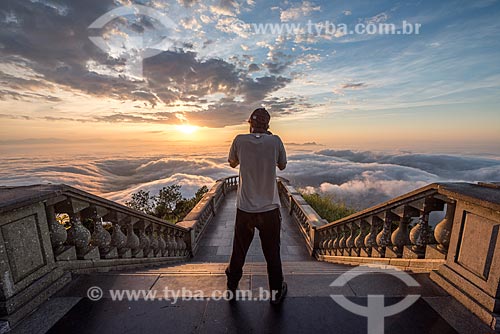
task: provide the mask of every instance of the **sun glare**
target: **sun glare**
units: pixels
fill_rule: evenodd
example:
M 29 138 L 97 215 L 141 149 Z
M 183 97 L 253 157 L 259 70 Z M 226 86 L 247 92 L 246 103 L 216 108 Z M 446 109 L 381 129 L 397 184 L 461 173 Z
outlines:
M 185 125 L 178 125 L 177 127 L 178 131 L 179 131 L 185 134 L 191 134 L 197 131 L 198 130 L 198 126 L 196 126 L 184 124 Z

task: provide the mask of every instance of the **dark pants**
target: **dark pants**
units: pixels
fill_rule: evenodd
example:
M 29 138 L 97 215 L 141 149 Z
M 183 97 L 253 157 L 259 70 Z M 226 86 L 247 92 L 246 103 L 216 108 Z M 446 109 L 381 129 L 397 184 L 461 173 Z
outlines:
M 255 227 L 259 230 L 259 235 L 261 242 L 262 248 L 267 264 L 267 268 L 270 290 L 281 290 L 283 279 L 282 267 L 280 255 L 280 239 L 281 217 L 280 208 L 269 211 L 260 213 L 250 213 L 237 209 L 233 247 L 230 263 L 226 271 L 228 279 L 228 287 L 236 288 L 243 274 L 243 267 L 247 252 L 253 239 Z

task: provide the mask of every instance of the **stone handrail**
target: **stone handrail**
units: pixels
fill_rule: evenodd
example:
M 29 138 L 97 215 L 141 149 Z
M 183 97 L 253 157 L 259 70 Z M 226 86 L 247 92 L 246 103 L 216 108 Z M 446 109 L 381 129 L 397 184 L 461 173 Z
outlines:
M 39 185 L 16 187 L 0 187 L 0 272 L 0 320 L 6 320 L 13 326 L 71 280 L 71 273 L 81 273 L 131 268 L 184 261 L 195 253 L 204 230 L 215 215 L 227 192 L 238 187 L 238 175 L 219 180 L 208 192 L 184 220 L 175 225 L 133 209 L 66 185 Z
M 409 258 L 413 259 L 432 258 L 439 258 L 444 259 L 449 244 L 456 200 L 446 195 L 443 191 L 448 186 L 444 184 L 432 184 L 427 186 L 323 226 L 317 229 L 319 242 L 316 255 L 328 255 L 385 258 Z M 446 213 L 444 219 L 437 224 L 432 235 L 430 233 L 429 214 L 434 211 L 442 211 L 446 206 Z M 409 231 L 409 225 L 415 223 L 414 227 Z
M 313 250 L 318 259 L 332 262 L 352 264 L 371 263 L 388 264 L 412 270 L 430 271 L 430 278 L 494 329 L 500 330 L 500 189 L 498 184 L 440 183 L 435 183 L 328 224 L 316 228 L 317 248 Z M 444 218 L 436 224 L 433 234 L 429 225 L 429 214 L 434 211 L 445 211 Z M 416 224 L 409 230 L 410 223 Z
M 72 279 L 71 272 L 106 271 L 112 269 L 121 269 L 188 260 L 190 252 L 188 248 L 190 234 L 188 230 L 108 200 L 65 185 L 36 185 L 19 187 L 0 187 L 0 270 L 2 274 L 0 278 L 0 319 L 7 319 L 12 326 Z
M 10 212 L 18 213 L 18 208 L 38 208 L 45 212 L 37 218 L 39 225 L 46 220 L 54 261 L 94 260 L 103 259 L 157 258 L 168 257 L 184 257 L 188 256 L 187 241 L 189 235 L 184 228 L 168 223 L 163 220 L 143 213 L 125 206 L 74 188 L 66 185 L 39 185 L 35 186 L 8 188 L 2 188 L 2 195 L 7 198 L 1 202 L 0 214 Z M 66 220 L 67 228 L 61 223 Z M 82 268 L 81 263 L 77 267 Z
M 310 254 L 313 255 L 314 250 L 318 248 L 318 242 L 315 237 L 317 228 L 328 223 L 326 220 L 321 218 L 311 206 L 309 205 L 295 188 L 289 184 L 289 181 L 279 176 L 277 180 L 278 184 L 278 190 L 282 204 L 286 206 L 291 217 L 296 222 L 300 232 L 304 239 Z
M 231 176 L 218 180 L 215 184 L 202 198 L 198 203 L 183 220 L 176 225 L 187 229 L 191 234 L 189 248 L 191 251 L 191 255 L 196 254 L 203 232 L 215 216 L 224 199 L 226 193 L 237 188 L 239 177 L 237 176 Z

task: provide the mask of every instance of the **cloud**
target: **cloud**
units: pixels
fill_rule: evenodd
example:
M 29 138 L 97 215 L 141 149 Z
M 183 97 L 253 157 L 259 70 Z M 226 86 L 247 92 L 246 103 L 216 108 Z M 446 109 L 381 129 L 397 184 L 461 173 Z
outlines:
M 257 64 L 253 63 L 248 66 L 248 71 L 249 73 L 254 72 L 256 72 L 260 70 L 260 68 Z
M 341 87 L 344 89 L 358 89 L 366 87 L 366 83 L 361 82 L 359 83 L 347 83 L 342 85 Z
M 496 181 L 500 180 L 500 161 L 478 157 L 470 157 L 455 155 L 442 155 L 399 153 L 390 154 L 367 151 L 335 150 L 323 150 L 313 153 L 290 154 L 287 169 L 281 174 L 298 187 L 308 191 L 331 193 L 336 198 L 359 209 L 365 208 L 390 199 L 433 182 L 457 182 Z
M 280 18 L 282 22 L 286 22 L 296 20 L 301 17 L 306 16 L 313 12 L 322 10 L 320 6 L 314 6 L 311 2 L 307 1 L 303 1 L 302 4 L 296 5 L 289 8 L 285 10 L 282 10 L 280 14 Z
M 440 155 L 401 153 L 380 153 L 368 151 L 330 150 L 323 150 L 316 152 L 300 152 L 303 146 L 312 145 L 316 143 L 302 143 L 293 151 L 293 143 L 286 143 L 289 155 L 287 168 L 278 174 L 290 180 L 293 185 L 307 192 L 321 192 L 332 194 L 335 198 L 359 209 L 365 208 L 403 194 L 433 182 L 458 181 L 500 181 L 500 161 L 478 157 L 469 157 L 457 155 Z M 179 154 L 168 157 L 164 156 L 141 157 L 137 156 L 115 159 L 95 157 L 41 158 L 33 158 L 30 164 L 25 164 L 23 159 L 10 159 L 7 164 L 0 165 L 0 185 L 22 185 L 42 183 L 64 183 L 122 203 L 129 199 L 131 194 L 139 190 L 148 190 L 154 193 L 163 186 L 174 184 L 181 184 L 184 197 L 191 197 L 197 189 L 204 185 L 210 187 L 217 179 L 237 174 L 239 170 L 228 167 L 225 153 L 199 155 Z
M 291 142 L 289 143 L 285 143 L 286 146 L 325 146 L 322 144 L 320 144 L 313 141 L 313 142 L 295 143 Z
M 344 92 L 346 90 L 357 90 L 362 89 L 367 87 L 367 84 L 363 82 L 359 82 L 357 83 L 345 83 L 335 87 L 332 90 L 332 92 L 337 95 L 343 96 L 345 95 Z
M 130 36 L 139 33 L 154 39 L 163 29 L 155 20 L 133 15 L 117 19 L 108 24 L 100 34 L 116 44 L 110 57 L 99 49 L 87 38 L 94 33 L 88 30 L 88 24 L 117 5 L 113 0 L 89 0 L 84 3 L 63 1 L 54 6 L 42 1 L 24 2 L 5 0 L 0 7 L 1 12 L 12 13 L 18 22 L 14 27 L 11 19 L 0 31 L 0 54 L 3 64 L 29 70 L 34 74 L 30 77 L 0 72 L 0 100 L 32 100 L 43 98 L 50 102 L 61 102 L 61 98 L 47 93 L 47 89 L 60 90 L 77 95 L 85 94 L 89 96 L 124 101 L 141 101 L 147 103 L 135 107 L 143 109 L 161 108 L 179 111 L 179 105 L 185 108 L 179 112 L 189 121 L 198 121 L 210 114 L 211 125 L 220 127 L 238 124 L 242 118 L 237 114 L 226 117 L 239 108 L 234 108 L 235 100 L 248 106 L 259 105 L 274 92 L 283 88 L 291 82 L 291 78 L 280 75 L 288 64 L 276 59 L 261 67 L 256 64 L 243 67 L 222 58 L 201 56 L 198 52 L 192 51 L 193 43 L 185 43 L 182 38 L 171 48 L 154 57 L 144 60 L 144 80 L 132 80 L 128 77 L 126 63 L 119 46 L 130 42 Z M 150 113 L 146 116 L 128 113 L 111 113 L 104 111 L 95 116 L 68 118 L 92 122 L 177 123 L 178 119 L 161 114 Z M 216 8 L 237 14 L 241 6 L 240 2 L 223 0 Z M 192 17 L 180 21 L 186 30 L 200 29 L 200 21 Z M 222 98 L 207 105 L 205 97 L 220 94 Z M 68 120 L 63 115 L 45 115 L 52 120 Z M 181 5 L 190 7 L 202 5 L 184 1 Z M 43 117 L 37 114 L 34 118 Z M 260 76 L 254 74 L 262 72 Z
M 389 17 L 389 16 L 387 13 L 383 12 L 372 17 L 368 18 L 365 19 L 365 23 L 368 24 L 372 24 L 383 23 L 387 21 Z
M 34 158 L 31 164 L 25 164 L 21 161 L 12 161 L 9 170 L 0 169 L 0 185 L 22 185 L 46 183 L 64 183 L 81 189 L 122 203 L 129 199 L 132 193 L 141 189 L 156 191 L 163 186 L 176 183 L 183 186 L 182 192 L 184 196 L 189 197 L 193 195 L 198 188 L 204 185 L 210 187 L 218 178 L 236 174 L 230 167 L 223 163 L 224 159 L 215 156 L 202 158 L 184 155 L 170 158 L 160 157 L 134 157 L 118 159 L 104 159 L 96 157 L 79 159 L 75 157 L 66 159 L 62 158 L 55 160 Z M 16 168 L 16 174 L 11 174 L 11 168 Z
M 240 1 L 230 0 L 220 0 L 220 1 L 217 5 L 211 6 L 210 7 L 211 12 L 217 15 L 230 16 L 234 16 L 240 12 L 240 9 L 241 5 Z
M 107 193 L 106 196 L 110 200 L 122 202 L 122 203 L 131 198 L 132 194 L 141 190 L 145 191 L 149 191 L 151 195 L 155 195 L 164 187 L 174 184 L 181 186 L 181 192 L 182 196 L 188 198 L 193 196 L 200 187 L 205 186 L 209 187 L 217 181 L 209 177 L 203 176 L 192 175 L 181 173 L 177 173 L 169 177 L 158 180 L 151 181 L 137 186 L 128 188 L 125 190 Z
M 323 150 L 316 153 L 321 155 L 338 158 L 357 163 L 375 163 L 409 167 L 424 171 L 432 174 L 439 178 L 474 182 L 484 180 L 496 180 L 500 179 L 500 161 L 492 159 L 470 157 L 453 155 L 446 155 L 411 153 L 386 154 L 367 151 L 334 150 Z

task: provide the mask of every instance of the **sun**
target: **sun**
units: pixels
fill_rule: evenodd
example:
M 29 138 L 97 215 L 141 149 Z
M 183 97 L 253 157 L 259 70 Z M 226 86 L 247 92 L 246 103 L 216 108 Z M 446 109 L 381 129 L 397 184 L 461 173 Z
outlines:
M 197 131 L 199 127 L 197 126 L 185 124 L 181 125 L 179 125 L 177 126 L 177 130 L 185 134 L 192 134 Z

